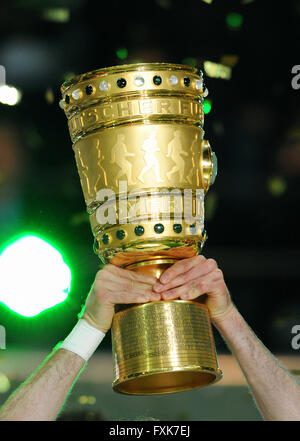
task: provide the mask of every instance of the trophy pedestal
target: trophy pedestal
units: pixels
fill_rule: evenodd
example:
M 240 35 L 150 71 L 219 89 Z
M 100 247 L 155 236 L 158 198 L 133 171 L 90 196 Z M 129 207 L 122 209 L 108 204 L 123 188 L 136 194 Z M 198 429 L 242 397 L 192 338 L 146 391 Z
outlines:
M 213 335 L 208 312 L 205 305 L 197 301 L 175 300 L 165 300 L 127 307 L 116 313 L 113 320 L 112 333 L 114 368 L 114 376 L 113 389 L 117 392 L 126 394 L 143 395 L 163 394 L 183 391 L 205 386 L 217 381 L 222 378 L 222 373 L 218 367 Z M 141 270 L 152 274 L 156 271 L 162 272 L 169 263 L 154 264 L 147 266 L 147 262 L 140 263 L 136 270 Z

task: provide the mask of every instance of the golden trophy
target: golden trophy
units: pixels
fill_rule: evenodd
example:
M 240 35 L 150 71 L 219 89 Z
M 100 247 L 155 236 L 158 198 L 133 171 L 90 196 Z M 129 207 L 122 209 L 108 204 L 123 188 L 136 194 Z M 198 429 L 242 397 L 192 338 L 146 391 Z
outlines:
M 141 63 L 99 69 L 76 77 L 62 85 L 62 107 L 66 114 L 79 174 L 95 242 L 94 249 L 104 264 L 110 263 L 126 269 L 151 274 L 159 278 L 163 271 L 178 260 L 199 254 L 206 239 L 204 227 L 204 197 L 216 175 L 216 158 L 204 136 L 203 100 L 205 93 L 201 71 L 193 67 L 166 63 Z M 201 387 L 212 383 L 223 377 L 218 364 L 209 314 L 201 297 L 193 301 L 179 300 L 165 300 L 140 304 L 120 305 L 116 307 L 112 328 L 112 339 L 114 370 L 113 390 L 121 393 L 141 395 L 171 393 Z

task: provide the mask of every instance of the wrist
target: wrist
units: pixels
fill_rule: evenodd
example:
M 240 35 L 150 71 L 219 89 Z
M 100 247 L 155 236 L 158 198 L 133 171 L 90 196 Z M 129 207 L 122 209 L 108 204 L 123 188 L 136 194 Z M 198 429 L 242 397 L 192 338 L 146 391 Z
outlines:
M 93 314 L 92 314 L 88 311 L 84 311 L 82 318 L 83 319 L 91 326 L 105 334 L 109 329 L 111 327 L 105 323 L 105 320 L 102 320 L 102 324 L 101 324 L 98 322 L 100 321 L 95 319 Z
M 239 314 L 237 309 L 234 304 L 231 301 L 226 310 L 226 311 L 221 314 L 216 315 L 211 318 L 212 321 L 215 326 L 220 330 L 221 328 L 224 329 L 231 325 L 233 321 L 237 316 Z
M 83 317 L 77 323 L 71 332 L 62 343 L 59 348 L 68 350 L 79 355 L 86 361 L 88 361 L 102 341 L 105 336 L 105 333 L 89 324 Z

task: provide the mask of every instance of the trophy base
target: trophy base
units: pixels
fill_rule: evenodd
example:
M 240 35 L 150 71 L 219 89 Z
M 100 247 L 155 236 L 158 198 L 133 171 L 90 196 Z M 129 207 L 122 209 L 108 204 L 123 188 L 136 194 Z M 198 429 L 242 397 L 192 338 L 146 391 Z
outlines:
M 117 381 L 113 383 L 113 387 L 114 391 L 124 394 L 139 395 L 152 395 L 167 394 L 190 390 L 202 387 L 207 386 L 221 379 L 223 373 L 219 370 L 215 371 L 204 367 L 202 369 L 190 370 L 183 371 L 181 367 L 179 371 L 152 373 L 137 373 L 135 378 L 129 378 Z
M 166 300 L 132 306 L 115 314 L 112 329 L 112 335 L 115 379 L 113 383 L 114 391 L 125 394 L 142 395 L 165 394 L 189 390 L 209 385 L 221 379 L 223 373 L 219 370 L 209 315 L 206 306 L 197 301 L 173 300 Z

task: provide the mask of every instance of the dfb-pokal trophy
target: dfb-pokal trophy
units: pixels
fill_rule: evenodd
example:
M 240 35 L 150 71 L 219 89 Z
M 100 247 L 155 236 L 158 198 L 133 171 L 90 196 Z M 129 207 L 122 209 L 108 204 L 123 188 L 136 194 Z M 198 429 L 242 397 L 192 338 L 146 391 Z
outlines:
M 204 227 L 204 197 L 217 173 L 216 157 L 204 135 L 203 101 L 206 94 L 201 71 L 193 67 L 166 63 L 141 63 L 99 69 L 76 77 L 62 85 L 62 106 L 67 117 L 77 165 L 94 239 L 94 249 L 103 263 L 153 275 L 158 278 L 165 269 L 180 259 L 191 257 L 200 253 L 206 238 Z M 112 337 L 114 372 L 113 390 L 121 393 L 143 395 L 177 392 L 204 386 L 219 380 L 222 376 L 218 364 L 211 324 L 208 312 L 202 296 L 193 301 L 179 300 L 164 300 L 140 304 L 116 305 L 112 328 Z

